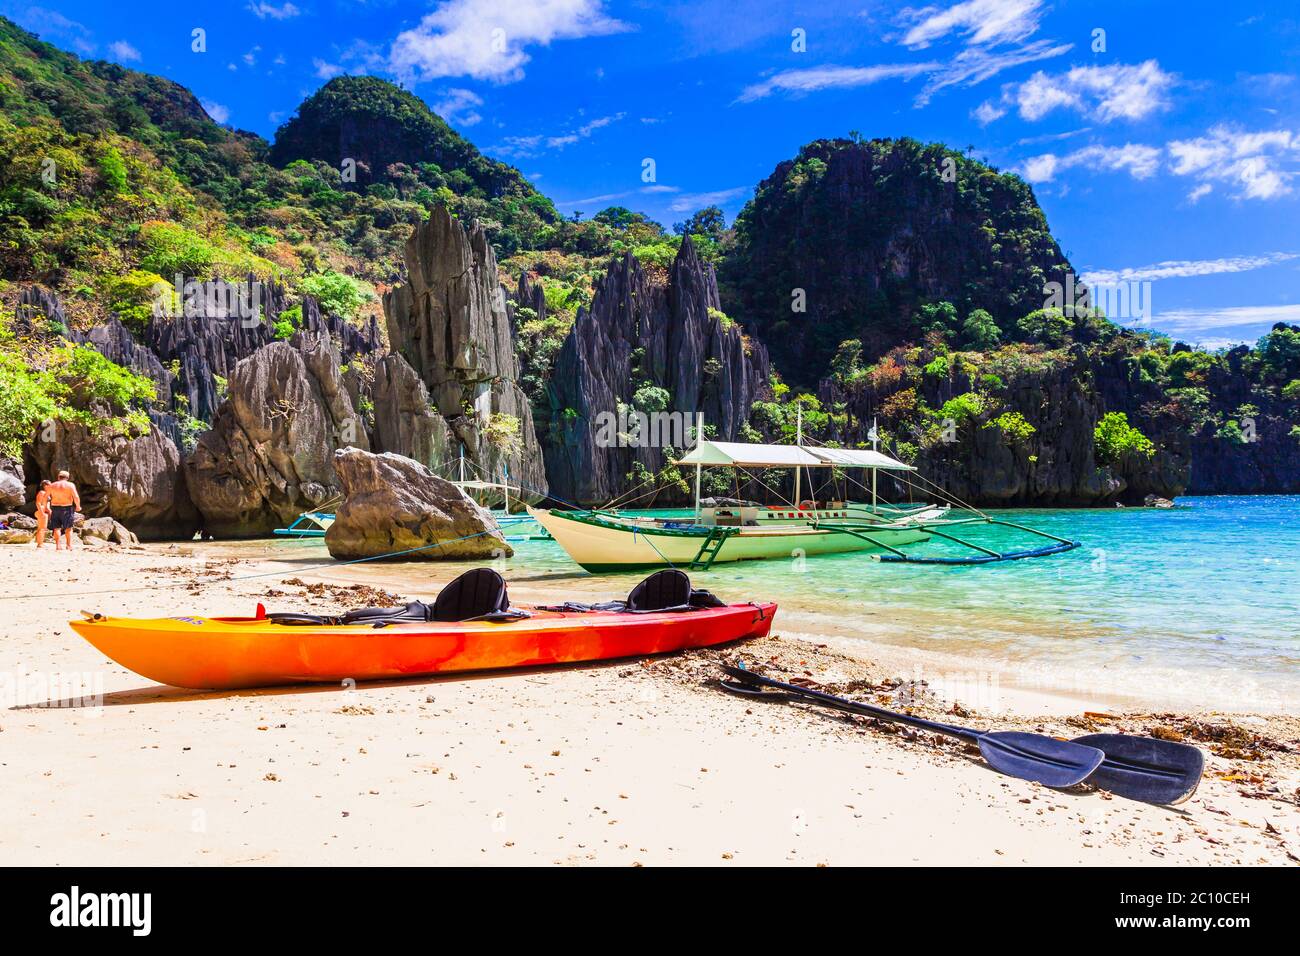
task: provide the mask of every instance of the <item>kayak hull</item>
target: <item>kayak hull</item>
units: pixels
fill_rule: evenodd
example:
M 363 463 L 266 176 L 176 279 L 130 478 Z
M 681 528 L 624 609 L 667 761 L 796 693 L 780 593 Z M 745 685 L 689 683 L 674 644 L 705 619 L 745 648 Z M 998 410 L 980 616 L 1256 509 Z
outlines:
M 776 608 L 773 603 L 752 603 L 686 612 L 638 614 L 599 612 L 578 613 L 537 611 L 522 621 L 400 624 L 377 629 L 370 626 L 280 625 L 261 618 L 175 618 L 153 619 L 107 618 L 69 622 L 75 631 L 112 660 L 147 679 L 184 688 L 220 690 L 318 682 L 367 681 L 617 659 L 706 647 L 768 634 Z

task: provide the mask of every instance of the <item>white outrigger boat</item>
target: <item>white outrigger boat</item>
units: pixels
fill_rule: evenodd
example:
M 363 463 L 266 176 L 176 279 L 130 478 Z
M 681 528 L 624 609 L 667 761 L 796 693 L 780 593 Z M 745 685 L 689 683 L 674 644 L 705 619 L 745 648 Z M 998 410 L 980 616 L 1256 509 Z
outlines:
M 695 466 L 695 506 L 692 513 L 669 517 L 637 516 L 602 510 L 557 510 L 529 508 L 528 512 L 582 568 L 594 573 L 672 566 L 703 571 L 720 562 L 798 557 L 832 553 L 871 552 L 882 561 L 942 564 L 975 564 L 1042 556 L 1072 550 L 1078 543 L 964 508 L 954 517 L 949 504 L 927 504 L 899 507 L 878 501 L 876 472 L 883 470 L 902 476 L 916 468 L 875 450 L 742 443 L 702 440 L 674 464 Z M 701 471 L 705 467 L 795 469 L 795 503 L 774 507 L 733 499 L 700 499 Z M 800 500 L 803 469 L 868 470 L 871 475 L 871 504 L 836 501 Z M 951 534 L 954 527 L 997 524 L 1051 540 L 1049 545 L 1002 553 Z M 976 552 L 968 556 L 917 556 L 903 551 L 904 546 L 925 542 L 936 536 Z

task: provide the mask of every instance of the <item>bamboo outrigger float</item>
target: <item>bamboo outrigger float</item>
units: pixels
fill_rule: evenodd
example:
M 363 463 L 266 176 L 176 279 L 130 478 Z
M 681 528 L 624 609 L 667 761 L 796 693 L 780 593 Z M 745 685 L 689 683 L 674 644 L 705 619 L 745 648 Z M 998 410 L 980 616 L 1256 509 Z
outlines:
M 695 501 L 693 513 L 679 517 L 642 517 L 601 510 L 527 510 L 580 566 L 594 573 L 668 566 L 705 571 L 718 562 L 799 557 L 833 553 L 870 552 L 881 561 L 932 564 L 979 564 L 1044 556 L 1073 550 L 1079 543 L 1028 527 L 996 519 L 954 500 L 960 511 L 952 515 L 953 504 L 928 504 L 906 507 L 882 504 L 877 496 L 877 471 L 885 470 L 899 478 L 917 469 L 874 449 L 819 448 L 802 444 L 801 427 L 796 445 L 775 445 L 698 440 L 695 447 L 674 464 L 695 467 Z M 701 471 L 706 467 L 795 469 L 795 502 L 772 508 L 737 499 L 700 499 Z M 801 500 L 804 469 L 869 470 L 871 503 Z M 959 536 L 954 530 L 994 524 L 1048 540 L 1038 547 L 1001 552 Z M 975 552 L 966 556 L 927 556 L 908 553 L 904 548 L 937 537 Z

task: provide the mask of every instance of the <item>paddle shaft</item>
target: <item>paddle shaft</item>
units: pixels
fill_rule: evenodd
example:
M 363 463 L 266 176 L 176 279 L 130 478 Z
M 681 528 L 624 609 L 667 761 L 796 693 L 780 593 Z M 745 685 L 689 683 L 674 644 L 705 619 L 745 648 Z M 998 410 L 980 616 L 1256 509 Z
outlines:
M 744 681 L 751 681 L 779 688 L 790 693 L 812 698 L 838 709 L 854 712 L 956 738 L 971 743 L 977 743 L 983 732 L 942 723 L 891 711 L 868 704 L 849 700 L 801 686 L 789 684 L 742 669 L 728 667 L 726 672 Z

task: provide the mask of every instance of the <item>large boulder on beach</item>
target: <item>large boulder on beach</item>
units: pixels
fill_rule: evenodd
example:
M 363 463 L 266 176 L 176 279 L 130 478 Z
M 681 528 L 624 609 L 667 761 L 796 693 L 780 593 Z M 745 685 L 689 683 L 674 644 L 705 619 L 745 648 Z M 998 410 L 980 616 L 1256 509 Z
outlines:
M 138 543 L 138 537 L 124 526 L 110 517 L 85 518 L 77 530 L 83 541 L 92 538 L 121 545 L 133 545 Z
M 22 469 L 20 464 L 12 459 L 0 458 L 0 508 L 15 508 L 25 504 L 25 483 Z
M 455 484 L 435 475 L 422 464 L 394 453 L 373 454 L 351 446 L 335 452 L 333 465 L 345 497 L 324 539 L 331 556 L 343 560 L 391 555 L 399 560 L 434 560 L 492 558 L 514 554 L 490 513 L 466 496 Z

